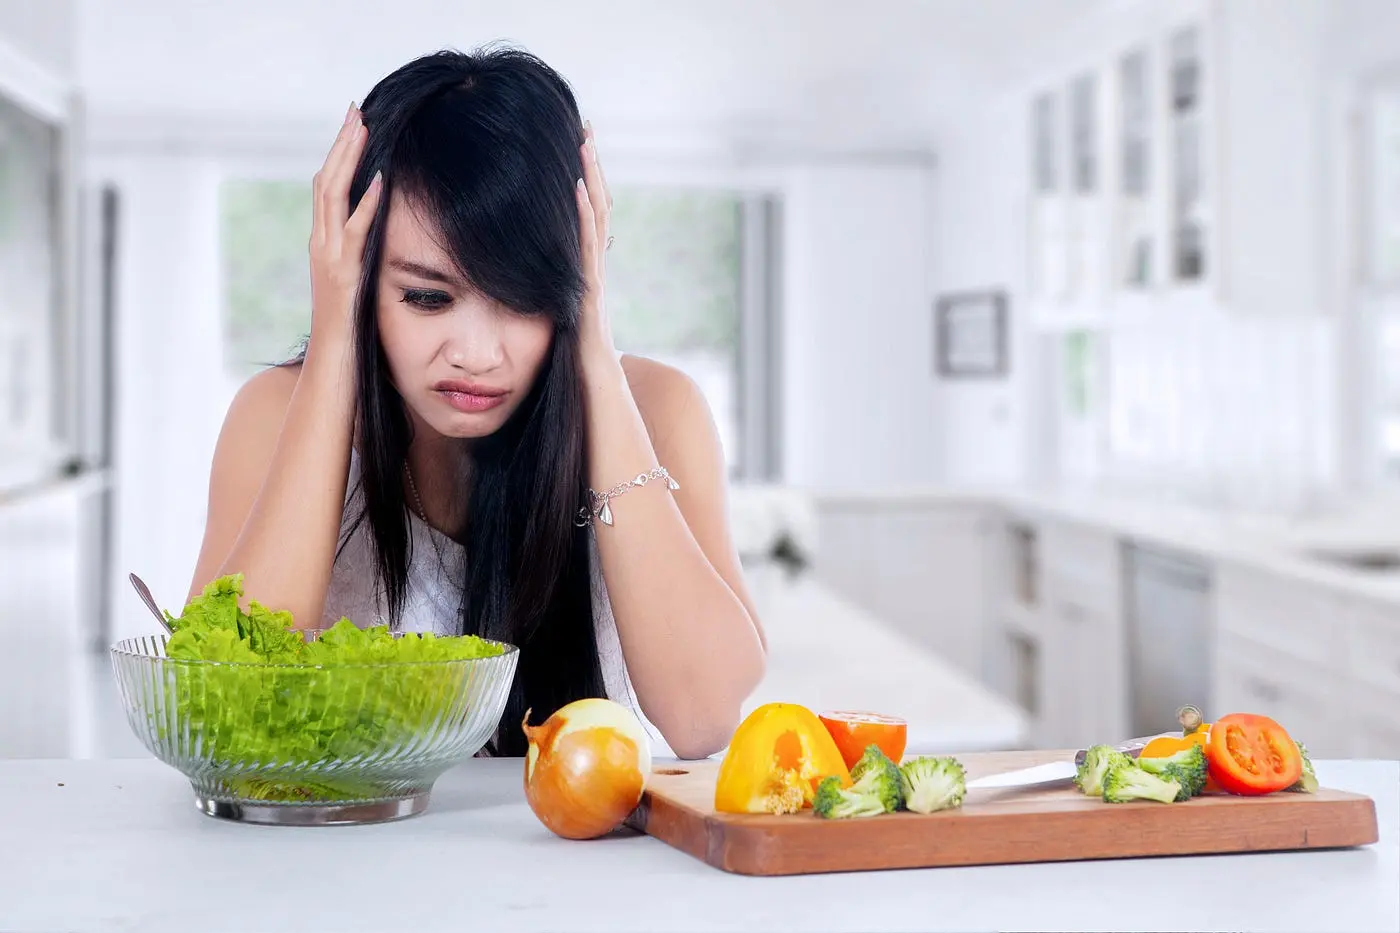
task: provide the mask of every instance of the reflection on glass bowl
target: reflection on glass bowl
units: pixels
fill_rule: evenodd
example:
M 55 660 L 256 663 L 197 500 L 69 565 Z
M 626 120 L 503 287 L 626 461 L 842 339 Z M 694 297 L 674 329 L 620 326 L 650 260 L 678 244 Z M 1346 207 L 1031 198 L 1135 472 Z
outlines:
M 503 653 L 483 658 L 407 662 L 312 665 L 218 662 L 170 658 L 165 654 L 166 635 L 153 635 L 119 641 L 110 653 L 127 720 L 141 742 L 154 756 L 190 778 L 198 808 L 209 815 L 254 822 L 304 824 L 373 822 L 412 815 L 426 808 L 434 782 L 443 772 L 478 753 L 498 728 L 518 659 L 518 648 L 502 644 Z

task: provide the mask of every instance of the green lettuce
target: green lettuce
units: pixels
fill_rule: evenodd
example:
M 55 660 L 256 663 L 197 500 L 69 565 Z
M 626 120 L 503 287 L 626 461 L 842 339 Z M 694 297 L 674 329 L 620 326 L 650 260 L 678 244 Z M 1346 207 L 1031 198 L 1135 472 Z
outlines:
M 373 758 L 420 741 L 452 715 L 471 673 L 469 666 L 415 663 L 492 657 L 504 653 L 504 646 L 473 636 L 437 636 L 431 633 L 392 635 L 385 625 L 361 629 L 344 618 L 312 640 L 293 628 L 291 613 L 271 610 L 252 600 L 246 613 L 241 607 L 243 576 L 233 575 L 214 580 L 175 617 L 165 613 L 173 631 L 166 644 L 167 657 L 184 661 L 233 663 L 173 664 L 173 693 L 178 715 L 170 720 L 156 715 L 158 730 L 224 774 L 259 771 L 229 782 L 248 784 L 248 795 L 270 800 L 327 800 L 359 795 L 356 788 L 336 779 L 334 769 L 347 762 Z M 268 771 L 287 771 L 287 780 L 268 778 Z

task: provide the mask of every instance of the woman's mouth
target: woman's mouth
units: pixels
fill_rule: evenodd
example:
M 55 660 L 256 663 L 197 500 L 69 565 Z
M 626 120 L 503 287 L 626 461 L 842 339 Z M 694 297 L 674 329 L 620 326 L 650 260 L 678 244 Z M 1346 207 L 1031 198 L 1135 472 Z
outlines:
M 505 401 L 508 390 L 456 381 L 445 381 L 437 384 L 434 389 L 452 408 L 465 413 L 478 413 L 497 407 Z

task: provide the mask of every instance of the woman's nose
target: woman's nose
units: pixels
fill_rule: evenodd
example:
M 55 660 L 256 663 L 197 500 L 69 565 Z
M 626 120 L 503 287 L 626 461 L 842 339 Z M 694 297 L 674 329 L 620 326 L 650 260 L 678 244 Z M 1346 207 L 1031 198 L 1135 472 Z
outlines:
M 446 349 L 447 360 L 453 367 L 472 373 L 482 373 L 492 370 L 502 363 L 504 356 L 502 344 L 493 326 L 483 320 L 458 326 L 450 337 Z

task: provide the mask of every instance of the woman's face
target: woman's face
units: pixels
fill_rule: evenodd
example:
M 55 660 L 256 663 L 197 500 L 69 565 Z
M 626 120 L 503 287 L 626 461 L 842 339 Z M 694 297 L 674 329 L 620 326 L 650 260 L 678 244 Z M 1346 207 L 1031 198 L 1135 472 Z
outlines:
M 396 193 L 389 204 L 378 290 L 378 328 L 395 386 L 417 419 L 445 437 L 477 438 L 489 435 L 501 428 L 528 394 L 550 349 L 554 326 L 547 317 L 520 315 L 474 290 L 461 279 L 430 224 Z

